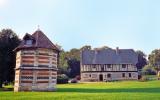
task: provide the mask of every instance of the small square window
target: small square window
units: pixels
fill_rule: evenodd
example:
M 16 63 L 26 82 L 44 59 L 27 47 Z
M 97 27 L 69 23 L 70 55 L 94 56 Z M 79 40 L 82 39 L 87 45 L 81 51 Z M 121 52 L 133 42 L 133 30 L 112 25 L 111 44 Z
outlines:
M 122 77 L 125 77 L 125 73 L 122 73 Z
M 111 65 L 109 64 L 108 63 L 107 68 L 111 68 Z
M 32 45 L 32 40 L 26 40 L 25 43 L 27 45 Z
M 94 66 L 93 64 L 93 68 L 96 68 L 95 64 Z
M 107 74 L 107 78 L 110 78 L 111 76 L 111 74 Z

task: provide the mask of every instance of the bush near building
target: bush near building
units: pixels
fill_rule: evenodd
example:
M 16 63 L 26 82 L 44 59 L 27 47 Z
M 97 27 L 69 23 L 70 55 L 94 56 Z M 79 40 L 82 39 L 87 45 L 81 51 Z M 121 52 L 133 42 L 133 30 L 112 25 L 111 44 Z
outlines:
M 156 71 L 153 66 L 149 65 L 146 65 L 142 70 L 142 75 L 156 75 Z
M 64 74 L 61 75 L 58 75 L 57 78 L 57 84 L 64 84 L 68 83 L 69 78 L 67 78 L 69 77 Z

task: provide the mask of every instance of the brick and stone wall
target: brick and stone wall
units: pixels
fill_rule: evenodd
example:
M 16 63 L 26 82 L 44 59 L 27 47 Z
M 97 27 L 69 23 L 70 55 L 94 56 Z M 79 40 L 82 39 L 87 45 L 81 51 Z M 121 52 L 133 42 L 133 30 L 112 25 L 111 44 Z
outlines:
M 22 50 L 18 52 L 17 53 L 16 61 L 15 78 L 15 86 L 14 91 L 53 91 L 56 89 L 57 73 L 57 59 L 58 53 L 52 50 L 46 49 L 34 49 L 32 50 Z

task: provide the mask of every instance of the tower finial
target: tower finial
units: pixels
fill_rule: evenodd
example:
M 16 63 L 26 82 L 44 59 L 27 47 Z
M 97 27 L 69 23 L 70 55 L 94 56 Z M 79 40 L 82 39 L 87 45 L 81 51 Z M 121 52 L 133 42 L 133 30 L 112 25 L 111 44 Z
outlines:
M 37 28 L 38 32 L 40 29 L 40 25 L 38 25 L 38 30 Z

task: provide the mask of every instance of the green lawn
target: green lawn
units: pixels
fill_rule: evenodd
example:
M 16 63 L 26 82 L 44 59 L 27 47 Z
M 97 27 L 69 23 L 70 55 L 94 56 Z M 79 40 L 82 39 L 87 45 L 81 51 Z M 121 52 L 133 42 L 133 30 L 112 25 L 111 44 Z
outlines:
M 3 91 L 0 92 L 0 100 L 36 100 L 34 99 L 41 100 L 160 100 L 160 81 L 139 82 L 138 82 L 139 81 L 122 81 L 124 82 L 120 82 L 96 83 L 87 83 L 69 84 L 57 85 L 58 89 L 57 92 L 23 92 L 15 93 L 12 91 L 5 92 Z

